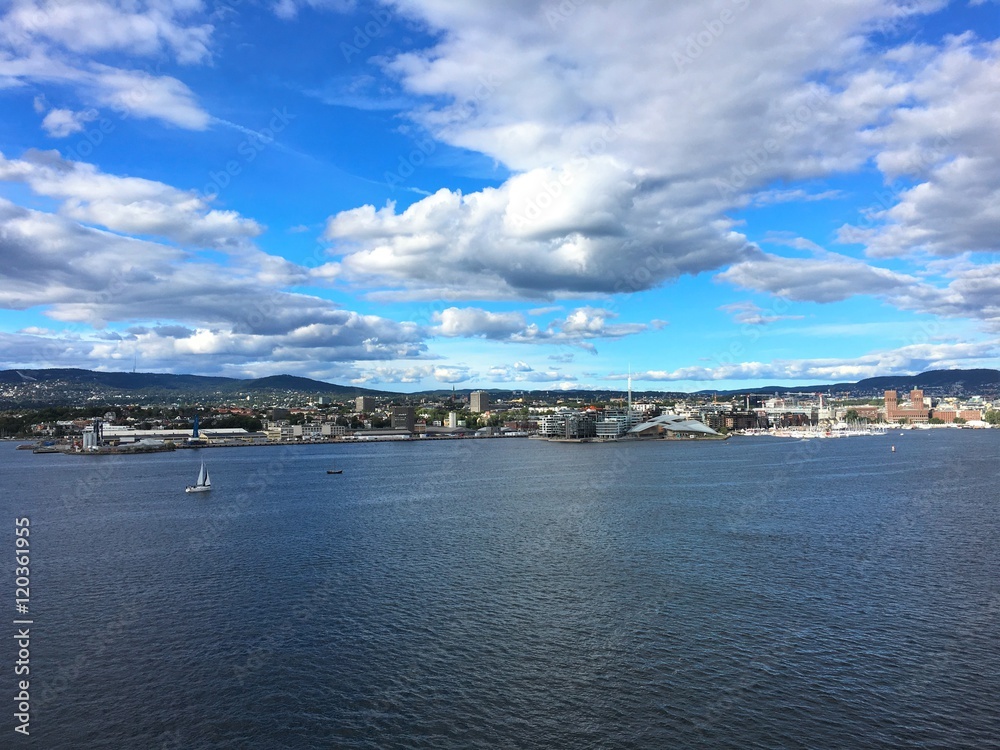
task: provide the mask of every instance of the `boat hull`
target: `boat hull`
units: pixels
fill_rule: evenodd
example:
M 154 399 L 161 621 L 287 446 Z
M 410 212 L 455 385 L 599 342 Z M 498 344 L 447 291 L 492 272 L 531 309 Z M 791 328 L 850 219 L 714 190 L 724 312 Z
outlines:
M 211 486 L 189 486 L 185 488 L 185 492 L 188 493 L 207 492 L 211 490 Z

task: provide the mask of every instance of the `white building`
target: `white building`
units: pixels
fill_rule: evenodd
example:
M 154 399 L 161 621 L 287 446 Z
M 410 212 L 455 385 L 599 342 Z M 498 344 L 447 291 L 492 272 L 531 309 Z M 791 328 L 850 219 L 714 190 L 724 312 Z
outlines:
M 544 415 L 539 419 L 539 435 L 546 437 L 557 438 L 575 439 L 592 438 L 597 436 L 597 426 L 596 415 L 592 412 L 580 412 L 568 409 L 562 409 L 552 414 Z
M 475 391 L 470 394 L 470 411 L 476 413 L 480 413 L 488 411 L 490 405 L 489 394 L 485 391 Z
M 596 426 L 596 437 L 606 439 L 614 439 L 622 436 L 628 432 L 632 427 L 640 422 L 641 418 L 634 409 L 631 413 L 627 410 L 615 410 L 607 409 L 597 421 Z

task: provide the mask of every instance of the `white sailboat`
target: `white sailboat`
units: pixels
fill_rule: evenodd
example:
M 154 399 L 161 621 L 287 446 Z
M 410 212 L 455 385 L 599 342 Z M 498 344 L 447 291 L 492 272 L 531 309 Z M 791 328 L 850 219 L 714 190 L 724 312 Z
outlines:
M 202 462 L 198 477 L 195 485 L 189 486 L 186 487 L 185 492 L 189 493 L 198 492 L 205 492 L 211 490 L 211 483 L 209 474 L 205 467 L 204 461 Z

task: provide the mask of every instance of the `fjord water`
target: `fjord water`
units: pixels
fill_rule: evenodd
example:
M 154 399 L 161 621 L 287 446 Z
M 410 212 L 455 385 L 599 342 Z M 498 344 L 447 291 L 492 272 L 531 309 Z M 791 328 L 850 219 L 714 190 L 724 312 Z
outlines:
M 0 485 L 10 544 L 16 516 L 31 519 L 32 737 L 17 736 L 8 710 L 3 746 L 47 748 L 770 748 L 997 747 L 1000 726 L 1000 491 L 997 483 L 1000 431 L 934 431 L 806 442 L 739 437 L 723 442 L 567 445 L 522 439 L 191 450 L 121 458 L 36 455 L 0 444 Z M 204 458 L 213 476 L 212 493 L 184 495 Z M 3 695 L 14 697 L 12 639 L 6 637 Z

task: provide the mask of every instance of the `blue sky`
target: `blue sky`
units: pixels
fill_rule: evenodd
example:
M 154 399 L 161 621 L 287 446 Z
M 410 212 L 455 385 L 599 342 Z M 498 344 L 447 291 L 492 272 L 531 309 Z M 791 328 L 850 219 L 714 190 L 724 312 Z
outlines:
M 132 369 L 250 377 L 286 373 L 401 392 L 446 386 L 539 389 L 622 387 L 630 366 L 637 389 L 684 390 L 830 382 L 932 369 L 1000 366 L 1000 6 L 995 1 L 879 0 L 803 3 L 751 0 L 670 3 L 573 0 L 493 4 L 424 0 L 122 0 L 6 0 L 0 11 L 0 366 Z

